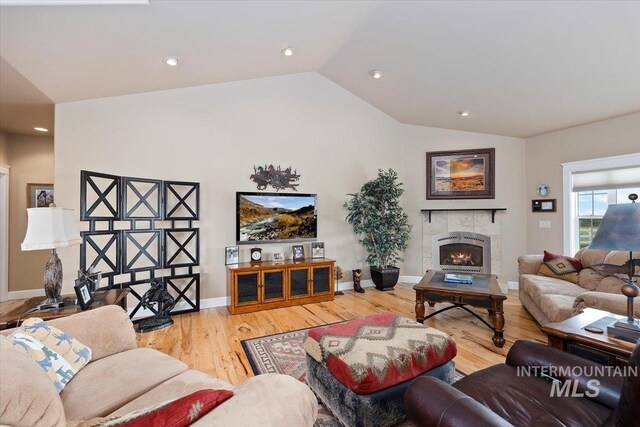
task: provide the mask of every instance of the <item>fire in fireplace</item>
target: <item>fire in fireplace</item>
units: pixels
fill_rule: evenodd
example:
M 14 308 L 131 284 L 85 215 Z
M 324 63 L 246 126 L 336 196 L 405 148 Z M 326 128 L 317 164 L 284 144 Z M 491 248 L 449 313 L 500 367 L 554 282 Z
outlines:
M 438 236 L 434 236 L 433 241 L 434 267 L 439 270 L 461 272 L 473 272 L 490 273 L 491 269 L 490 262 L 491 258 L 490 253 L 490 237 L 476 233 L 458 232 L 453 232 Z
M 470 266 L 483 266 L 483 260 L 482 247 L 476 245 L 461 243 L 463 244 L 456 243 L 454 244 L 448 244 L 440 246 L 440 265 L 447 265 Z

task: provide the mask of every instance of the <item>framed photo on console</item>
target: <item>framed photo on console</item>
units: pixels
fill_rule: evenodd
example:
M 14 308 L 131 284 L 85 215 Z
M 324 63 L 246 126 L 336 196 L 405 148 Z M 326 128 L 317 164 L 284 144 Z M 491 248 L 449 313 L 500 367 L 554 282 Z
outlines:
M 293 260 L 296 261 L 304 260 L 305 257 L 304 252 L 304 246 L 302 245 L 294 245 L 292 246 Z
M 81 309 L 82 310 L 86 310 L 90 306 L 93 301 L 93 297 L 91 293 L 90 288 L 91 284 L 89 280 L 83 278 L 81 279 L 76 279 L 74 288 L 77 298 L 77 302 Z
M 431 152 L 426 152 L 426 199 L 495 199 L 495 148 Z
M 311 245 L 312 258 L 316 259 L 317 258 L 325 258 L 325 249 L 324 242 L 313 242 Z
M 239 247 L 237 246 L 228 246 L 226 247 L 225 248 L 225 265 L 239 264 Z

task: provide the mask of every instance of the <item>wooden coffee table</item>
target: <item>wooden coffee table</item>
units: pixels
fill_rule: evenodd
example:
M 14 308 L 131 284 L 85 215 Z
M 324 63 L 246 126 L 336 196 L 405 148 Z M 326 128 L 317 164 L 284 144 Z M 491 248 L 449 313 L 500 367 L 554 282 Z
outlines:
M 472 285 L 448 283 L 444 282 L 444 272 L 440 271 L 430 270 L 414 288 L 416 292 L 416 303 L 415 308 L 416 320 L 422 323 L 429 318 L 453 308 L 461 308 L 473 315 L 494 332 L 493 342 L 496 347 L 503 347 L 505 341 L 503 335 L 505 322 L 503 308 L 503 302 L 507 297 L 502 291 L 497 281 L 497 276 L 489 274 L 471 274 L 473 281 Z M 487 309 L 492 319 L 492 325 L 474 312 L 468 309 L 467 305 L 478 308 Z M 451 305 L 432 313 L 425 317 L 425 301 L 433 308 L 436 303 L 449 302 Z
M 81 308 L 73 303 L 75 300 L 75 295 L 62 295 L 63 300 L 70 301 L 70 305 L 61 308 L 30 312 L 47 298 L 44 295 L 39 297 L 35 297 L 25 300 L 23 304 L 5 314 L 0 315 L 0 330 L 16 327 L 25 319 L 31 317 L 37 317 L 46 320 L 50 320 L 67 316 L 82 312 Z M 94 295 L 94 301 L 88 309 L 93 309 L 108 305 L 118 305 L 127 310 L 127 296 L 129 292 L 128 288 L 123 289 L 113 289 L 102 291 L 97 291 Z
M 624 366 L 628 365 L 631 354 L 634 348 L 634 344 L 626 341 L 617 339 L 609 336 L 604 327 L 604 333 L 599 334 L 586 331 L 585 327 L 606 317 L 610 317 L 619 320 L 624 320 L 627 316 L 619 316 L 608 312 L 595 309 L 587 308 L 582 313 L 561 322 L 548 324 L 541 329 L 548 337 L 548 345 L 579 356 L 604 364 L 612 366 Z

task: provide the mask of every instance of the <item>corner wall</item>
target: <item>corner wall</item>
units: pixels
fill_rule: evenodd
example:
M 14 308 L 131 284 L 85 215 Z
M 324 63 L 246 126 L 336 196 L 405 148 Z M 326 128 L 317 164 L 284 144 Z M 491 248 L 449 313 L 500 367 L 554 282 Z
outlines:
M 27 183 L 54 183 L 54 147 L 53 138 L 35 136 L 7 134 L 7 159 L 5 163 L 11 166 L 9 185 L 9 292 L 14 292 L 35 289 L 43 292 L 43 279 L 44 269 L 49 256 L 48 250 L 22 252 L 20 246 L 26 233 L 27 225 Z M 68 277 L 75 276 L 75 271 L 64 266 Z M 24 296 L 18 293 L 18 297 Z
M 8 164 L 8 147 L 7 134 L 3 131 L 0 130 L 0 163 Z
M 640 113 L 628 115 L 549 133 L 526 139 L 526 194 L 527 210 L 526 219 L 527 253 L 540 254 L 544 250 L 563 253 L 563 188 L 562 163 L 607 157 L 640 152 Z M 531 213 L 530 203 L 532 199 L 538 199 L 536 189 L 539 184 L 549 184 L 551 192 L 547 199 L 557 199 L 557 213 Z M 539 228 L 539 220 L 551 220 L 551 228 Z

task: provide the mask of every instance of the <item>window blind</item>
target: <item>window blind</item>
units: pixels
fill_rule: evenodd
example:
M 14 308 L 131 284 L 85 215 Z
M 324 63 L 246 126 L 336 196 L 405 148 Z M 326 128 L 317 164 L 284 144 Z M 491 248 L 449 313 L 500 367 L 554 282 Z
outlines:
M 622 188 L 629 188 L 640 187 L 640 165 L 630 167 L 582 172 L 576 172 L 572 174 L 572 192 L 584 191 L 603 190 Z

